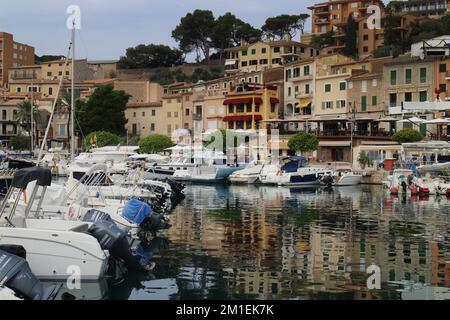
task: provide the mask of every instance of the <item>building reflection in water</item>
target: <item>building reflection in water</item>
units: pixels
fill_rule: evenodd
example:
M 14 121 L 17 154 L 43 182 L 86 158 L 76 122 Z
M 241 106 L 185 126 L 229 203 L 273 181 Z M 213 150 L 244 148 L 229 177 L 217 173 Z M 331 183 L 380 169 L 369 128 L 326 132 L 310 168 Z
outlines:
M 177 289 L 167 296 L 172 299 L 197 298 L 322 299 L 406 299 L 417 287 L 404 286 L 403 282 L 422 285 L 421 289 L 436 292 L 434 298 L 450 297 L 450 293 L 432 288 L 450 286 L 450 202 L 446 199 L 406 199 L 389 197 L 382 188 L 368 186 L 333 189 L 335 190 L 242 186 L 188 186 L 186 198 L 171 217 L 174 226 L 165 234 L 171 241 L 170 249 L 157 257 L 158 267 L 155 273 L 156 278 L 166 279 L 173 289 L 175 280 Z M 373 263 L 381 268 L 382 289 L 378 290 L 368 290 L 366 283 L 368 275 L 365 270 Z M 134 298 L 152 298 L 152 294 L 143 289 L 134 293 Z

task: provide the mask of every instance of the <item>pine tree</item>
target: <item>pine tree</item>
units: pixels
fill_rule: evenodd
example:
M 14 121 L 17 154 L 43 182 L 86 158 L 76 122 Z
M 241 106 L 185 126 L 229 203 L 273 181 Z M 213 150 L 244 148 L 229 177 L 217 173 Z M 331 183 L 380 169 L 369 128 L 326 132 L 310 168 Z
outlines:
M 349 15 L 347 22 L 346 29 L 345 42 L 344 55 L 349 56 L 347 57 L 357 58 L 358 54 L 357 43 L 357 30 L 358 26 L 352 15 Z

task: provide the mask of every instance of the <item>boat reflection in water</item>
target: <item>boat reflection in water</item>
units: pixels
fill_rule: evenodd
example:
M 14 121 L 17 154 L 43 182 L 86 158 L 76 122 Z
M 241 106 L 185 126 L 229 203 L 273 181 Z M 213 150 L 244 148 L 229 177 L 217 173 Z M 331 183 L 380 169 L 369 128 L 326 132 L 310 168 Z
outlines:
M 129 276 L 122 282 L 109 287 L 107 298 L 112 299 L 412 299 L 449 299 L 450 275 L 450 201 L 446 198 L 420 199 L 393 197 L 379 186 L 363 186 L 336 188 L 297 188 L 237 185 L 233 186 L 205 185 L 200 186 L 192 185 L 186 189 L 186 198 L 171 216 L 173 227 L 149 249 L 153 253 L 156 267 L 149 276 Z M 381 288 L 373 290 L 367 288 L 367 268 L 373 264 L 380 267 Z

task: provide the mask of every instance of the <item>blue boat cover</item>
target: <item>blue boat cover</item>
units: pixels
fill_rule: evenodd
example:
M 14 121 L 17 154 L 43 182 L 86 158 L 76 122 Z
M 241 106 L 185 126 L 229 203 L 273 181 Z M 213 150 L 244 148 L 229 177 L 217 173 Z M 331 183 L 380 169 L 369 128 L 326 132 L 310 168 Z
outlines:
M 149 217 L 153 212 L 152 208 L 147 203 L 140 201 L 136 199 L 131 199 L 126 203 L 122 213 L 123 217 L 128 220 L 128 221 L 139 225 L 143 222 L 145 218 Z

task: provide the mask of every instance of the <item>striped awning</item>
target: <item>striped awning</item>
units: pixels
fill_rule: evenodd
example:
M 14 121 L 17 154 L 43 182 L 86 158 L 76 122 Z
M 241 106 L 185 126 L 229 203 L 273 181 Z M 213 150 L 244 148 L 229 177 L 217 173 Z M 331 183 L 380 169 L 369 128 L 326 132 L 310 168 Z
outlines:
M 313 99 L 307 98 L 303 99 L 301 99 L 300 102 L 299 107 L 301 108 L 305 108 L 311 106 L 312 100 Z
M 252 102 L 252 98 L 236 98 L 234 99 L 228 99 L 224 100 L 224 101 L 223 105 L 238 104 L 251 104 Z

